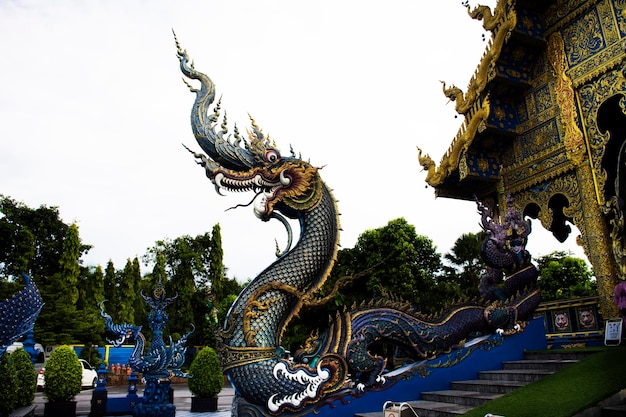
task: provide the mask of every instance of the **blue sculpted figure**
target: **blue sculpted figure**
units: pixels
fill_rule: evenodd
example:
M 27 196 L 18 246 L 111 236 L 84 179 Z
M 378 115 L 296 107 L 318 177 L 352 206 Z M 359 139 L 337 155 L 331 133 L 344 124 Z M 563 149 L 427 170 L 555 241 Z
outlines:
M 21 274 L 27 284 L 22 290 L 12 297 L 0 303 L 0 359 L 4 354 L 10 345 L 32 329 L 44 303 L 37 287 L 32 279 L 27 274 Z
M 178 296 L 165 298 L 165 291 L 160 280 L 151 297 L 140 294 L 151 309 L 148 317 L 149 323 L 153 331 L 153 337 L 149 351 L 145 353 L 146 341 L 141 331 L 142 327 L 129 324 L 114 324 L 111 316 L 105 313 L 103 302 L 101 306 L 101 316 L 105 318 L 107 331 L 115 335 L 117 339 L 108 341 L 116 346 L 123 344 L 128 339 L 134 340 L 135 346 L 129 360 L 130 365 L 133 371 L 142 374 L 146 381 L 142 403 L 133 408 L 133 416 L 170 417 L 175 416 L 175 406 L 169 402 L 170 376 L 186 377 L 188 375 L 180 369 L 184 362 L 185 356 L 187 339 L 193 330 L 174 343 L 170 337 L 168 349 L 163 338 L 163 331 L 169 319 L 165 310 Z

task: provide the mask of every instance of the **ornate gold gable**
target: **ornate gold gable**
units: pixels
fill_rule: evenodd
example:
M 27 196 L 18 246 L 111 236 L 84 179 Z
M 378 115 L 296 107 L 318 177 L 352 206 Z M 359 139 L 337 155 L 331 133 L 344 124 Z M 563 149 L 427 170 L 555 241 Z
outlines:
M 620 151 L 626 140 L 626 104 L 626 52 L 626 18 L 619 0 L 588 1 L 500 0 L 493 12 L 486 6 L 468 7 L 469 16 L 483 21 L 483 26 L 491 32 L 491 39 L 465 92 L 444 83 L 444 94 L 455 102 L 457 112 L 465 117 L 462 126 L 438 165 L 419 149 L 419 163 L 428 171 L 426 180 L 438 196 L 461 199 L 479 199 L 505 208 L 505 194 L 512 194 L 517 209 L 536 219 L 559 240 L 564 241 L 571 232 L 568 222 L 574 224 L 582 232 L 578 239 L 593 266 L 599 285 L 601 307 L 605 317 L 617 316 L 617 310 L 612 300 L 613 289 L 619 280 L 626 278 L 626 244 L 615 199 L 623 186 L 626 197 L 626 166 L 623 171 L 624 179 L 619 186 Z

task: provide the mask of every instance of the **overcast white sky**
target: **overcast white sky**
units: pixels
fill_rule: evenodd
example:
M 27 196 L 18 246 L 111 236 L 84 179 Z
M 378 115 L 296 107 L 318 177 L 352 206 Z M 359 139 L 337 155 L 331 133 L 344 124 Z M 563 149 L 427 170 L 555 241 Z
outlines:
M 274 238 L 284 245 L 285 235 L 282 225 L 259 222 L 248 207 L 224 212 L 236 203 L 249 202 L 250 195 L 219 196 L 181 143 L 198 150 L 188 122 L 194 96 L 181 81 L 172 28 L 199 68 L 213 79 L 231 124 L 248 127 L 248 112 L 287 155 L 290 145 L 315 165 L 324 166 L 321 177 L 334 189 L 342 216 L 342 246 L 352 248 L 359 234 L 401 216 L 415 226 L 418 233 L 431 237 L 441 254 L 447 252 L 462 233 L 479 231 L 479 219 L 474 203 L 435 198 L 417 161 L 416 145 L 422 148 L 438 162 L 459 128 L 462 120 L 442 93 L 439 80 L 465 88 L 486 47 L 480 22 L 470 19 L 460 0 L 418 1 L 323 0 L 319 1 L 281 0 L 180 0 L 164 1 L 0 0 L 0 193 L 35 207 L 41 205 L 58 206 L 64 222 L 77 222 L 83 242 L 95 246 L 84 259 L 87 265 L 104 264 L 110 259 L 121 269 L 128 258 L 142 255 L 156 240 L 204 233 L 220 222 L 228 274 L 242 280 L 253 277 L 274 259 Z M 535 258 L 557 249 L 583 251 L 574 244 L 576 233 L 562 246 L 534 221 L 529 249 Z

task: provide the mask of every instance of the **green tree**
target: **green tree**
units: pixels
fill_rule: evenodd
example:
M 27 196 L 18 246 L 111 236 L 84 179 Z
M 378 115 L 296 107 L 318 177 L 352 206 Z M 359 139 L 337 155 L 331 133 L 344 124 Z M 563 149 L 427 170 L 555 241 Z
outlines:
M 105 269 L 104 280 L 104 297 L 108 304 L 113 305 L 118 305 L 118 300 L 116 299 L 117 293 L 117 281 L 118 283 L 117 275 L 118 275 L 113 262 L 109 260 Z M 117 321 L 117 317 L 114 311 L 108 312 L 110 314 L 114 321 Z
M 133 284 L 134 292 L 135 305 L 134 324 L 141 324 L 145 316 L 146 318 L 146 306 L 140 294 L 142 287 L 142 279 L 140 263 L 138 257 L 134 257 L 132 264 L 132 276 L 134 280 Z
M 327 302 L 321 309 L 306 309 L 300 312 L 299 317 L 293 321 L 285 335 L 284 344 L 292 350 L 299 348 L 307 337 L 317 328 L 326 328 L 329 317 L 334 317 L 336 311 L 366 301 L 390 295 L 398 296 L 414 304 L 425 313 L 440 309 L 442 300 L 433 296 L 442 267 L 441 257 L 430 238 L 422 235 L 418 235 L 414 227 L 402 217 L 389 222 L 385 227 L 366 231 L 360 235 L 354 248 L 339 250 L 337 260 L 329 278 L 320 291 L 320 298 L 329 297 L 338 281 L 346 277 L 355 278 L 341 286 L 331 301 Z
M 481 277 L 485 269 L 485 265 L 481 257 L 480 251 L 482 243 L 485 237 L 484 232 L 477 233 L 464 233 L 456 240 L 450 251 L 444 255 L 445 260 L 449 262 L 450 266 L 445 267 L 448 282 L 453 284 L 457 287 L 452 291 L 457 293 L 457 295 L 471 297 L 478 297 L 479 293 L 478 289 Z
M 220 225 L 216 224 L 210 233 L 201 234 L 194 237 L 186 235 L 172 240 L 168 239 L 155 242 L 154 246 L 148 250 L 144 258 L 145 262 L 153 265 L 153 271 L 142 280 L 142 289 L 151 291 L 161 280 L 169 296 L 178 295 L 173 307 L 168 310 L 171 326 L 168 326 L 170 332 L 180 334 L 188 332 L 193 322 L 195 329 L 189 340 L 189 345 L 215 345 L 214 332 L 217 325 L 215 318 L 220 319 L 228 308 L 224 303 L 229 302 L 240 292 L 241 286 L 233 279 L 228 279 L 225 275 L 226 269 L 223 264 L 223 256 Z
M 5 280 L 9 278 L 18 276 L 22 273 L 26 273 L 37 279 L 50 276 L 58 271 L 60 257 L 63 251 L 62 242 L 69 226 L 60 219 L 58 208 L 42 206 L 36 209 L 32 209 L 22 203 L 0 195 L 0 237 L 0 276 Z
M 171 335 L 175 333 L 179 336 L 189 331 L 194 320 L 192 299 L 196 290 L 196 283 L 207 279 L 209 269 L 208 264 L 209 259 L 208 254 L 209 249 L 210 235 L 207 233 L 193 238 L 187 235 L 179 237 L 173 240 L 167 240 L 157 241 L 154 247 L 150 248 L 145 258 L 154 264 L 160 253 L 164 260 L 165 272 L 168 278 L 163 284 L 168 295 L 171 296 L 178 295 L 172 307 L 168 309 L 169 320 L 168 329 Z
M 167 282 L 168 278 L 166 268 L 166 261 L 165 256 L 162 251 L 157 251 L 154 256 L 154 261 L 153 268 L 152 272 L 144 277 L 142 283 L 142 287 L 145 291 L 150 292 L 154 290 L 159 282 L 163 283 Z
M 136 279 L 135 274 L 135 269 L 132 262 L 129 257 L 123 270 L 120 275 L 119 286 L 115 289 L 118 293 L 115 297 L 119 302 L 117 310 L 117 320 L 122 323 L 138 324 L 135 321 L 135 307 L 138 295 L 135 286 Z
M 419 306 L 423 309 L 428 309 L 431 305 L 430 292 L 436 285 L 438 275 L 442 269 L 441 257 L 430 238 L 417 234 L 415 228 L 402 217 L 391 221 L 384 227 L 364 232 L 359 237 L 355 246 L 351 252 L 352 259 L 350 268 L 348 272 L 352 273 L 371 268 L 365 286 L 367 292 L 364 299 L 369 299 L 379 297 L 385 293 L 399 296 Z
M 590 269 L 584 260 L 561 251 L 556 251 L 538 258 L 537 262 L 539 273 L 539 286 L 543 301 L 550 301 L 554 300 L 597 295 L 597 284 Z
M 81 271 L 79 261 L 81 254 L 81 247 L 77 225 L 73 224 L 68 229 L 66 235 L 62 240 L 62 246 L 63 250 L 60 257 L 58 271 L 48 278 L 39 288 L 45 303 L 41 311 L 35 326 L 35 332 L 40 340 L 46 344 L 73 343 L 77 341 L 80 330 L 76 305 L 78 298 L 78 278 Z
M 58 208 L 44 206 L 34 209 L 4 196 L 0 196 L 0 280 L 0 297 L 5 298 L 14 294 L 22 282 L 14 278 L 21 273 L 27 273 L 34 279 L 38 286 L 45 304 L 40 314 L 35 327 L 36 339 L 48 343 L 58 343 L 73 341 L 80 331 L 73 321 L 77 319 L 75 303 L 78 297 L 77 281 L 81 272 L 80 259 L 91 247 L 81 242 L 77 225 L 66 225 L 60 218 Z
M 22 272 L 31 276 L 40 288 L 45 281 L 60 270 L 60 259 L 64 251 L 63 242 L 70 226 L 66 224 L 60 219 L 58 208 L 43 206 L 33 209 L 6 196 L 0 195 L 0 260 L 0 299 L 6 299 L 22 288 L 21 279 L 16 279 Z M 86 253 L 91 247 L 80 243 L 80 254 Z
M 210 281 L 212 295 L 218 302 L 227 295 L 224 288 L 225 270 L 223 263 L 223 254 L 221 234 L 221 228 L 219 223 L 214 225 L 211 233 L 211 237 L 209 245 L 209 272 L 208 277 Z
M 208 261 L 208 273 L 196 281 L 196 291 L 193 296 L 192 303 L 194 314 L 194 321 L 196 328 L 195 333 L 192 337 L 192 341 L 197 345 L 210 346 L 216 346 L 214 335 L 219 319 L 218 314 L 219 304 L 227 295 L 228 287 L 228 283 L 224 275 L 225 271 L 223 263 L 223 254 L 220 225 L 217 224 L 213 226 L 208 245 L 208 255 L 206 258 Z
M 104 275 L 101 265 L 96 267 L 83 268 L 78 283 L 79 298 L 76 307 L 81 318 L 80 323 L 80 330 L 78 338 L 79 342 L 85 344 L 102 344 L 104 341 L 105 322 L 100 316 L 100 305 L 104 299 Z

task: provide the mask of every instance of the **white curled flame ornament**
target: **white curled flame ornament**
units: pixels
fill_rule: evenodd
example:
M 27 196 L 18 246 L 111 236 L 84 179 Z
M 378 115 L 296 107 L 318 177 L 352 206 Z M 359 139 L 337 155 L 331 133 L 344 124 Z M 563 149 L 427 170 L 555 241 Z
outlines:
M 277 412 L 284 406 L 288 405 L 294 408 L 299 408 L 307 398 L 312 399 L 316 397 L 322 384 L 330 379 L 331 373 L 326 369 L 321 368 L 318 363 L 316 374 L 311 374 L 302 369 L 292 372 L 285 362 L 278 362 L 273 369 L 273 375 L 276 380 L 280 380 L 282 378 L 297 382 L 303 386 L 303 390 L 281 398 L 277 398 L 277 394 L 272 395 L 269 399 L 267 405 L 269 410 L 273 413 Z

